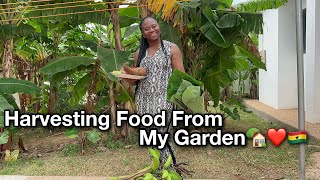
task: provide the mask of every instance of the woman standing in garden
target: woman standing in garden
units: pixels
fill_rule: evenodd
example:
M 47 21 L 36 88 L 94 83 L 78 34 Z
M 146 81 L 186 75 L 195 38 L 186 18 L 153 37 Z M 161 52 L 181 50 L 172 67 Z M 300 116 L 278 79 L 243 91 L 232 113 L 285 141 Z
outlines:
M 168 82 L 174 68 L 184 72 L 184 69 L 181 51 L 177 45 L 171 42 L 162 39 L 161 36 L 160 28 L 157 22 L 154 18 L 148 16 L 142 19 L 140 23 L 140 28 L 142 36 L 140 49 L 135 52 L 133 67 L 130 68 L 125 65 L 124 69 L 128 74 L 141 75 L 146 75 L 147 77 L 139 81 L 126 79 L 129 83 L 137 85 L 135 97 L 137 109 L 137 113 L 140 115 L 149 114 L 153 115 L 161 113 L 161 109 L 167 111 L 166 118 L 167 116 L 166 123 L 167 127 L 150 127 L 152 128 L 156 128 L 159 132 L 164 133 L 169 130 L 172 109 L 174 105 L 166 100 L 166 94 Z M 169 142 L 166 147 L 160 151 L 160 162 L 164 164 L 169 154 L 171 154 L 173 160 L 173 164 L 177 165 L 175 154 L 172 146 Z

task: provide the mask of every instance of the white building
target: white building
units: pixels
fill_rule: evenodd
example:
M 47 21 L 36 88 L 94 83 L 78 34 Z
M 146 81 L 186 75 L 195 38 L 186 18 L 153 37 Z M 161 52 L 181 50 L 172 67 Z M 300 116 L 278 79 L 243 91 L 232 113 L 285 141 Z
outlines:
M 289 109 L 298 107 L 297 69 L 296 29 L 296 15 L 295 0 L 288 0 L 287 5 L 275 10 L 268 10 L 263 12 L 264 24 L 264 34 L 259 37 L 259 50 L 265 50 L 267 71 L 263 70 L 259 70 L 259 101 L 276 109 Z M 304 32 L 305 43 L 304 66 L 304 77 L 305 105 L 306 121 L 312 123 L 320 123 L 320 0 L 303 0 L 303 6 L 305 17 L 305 27 Z

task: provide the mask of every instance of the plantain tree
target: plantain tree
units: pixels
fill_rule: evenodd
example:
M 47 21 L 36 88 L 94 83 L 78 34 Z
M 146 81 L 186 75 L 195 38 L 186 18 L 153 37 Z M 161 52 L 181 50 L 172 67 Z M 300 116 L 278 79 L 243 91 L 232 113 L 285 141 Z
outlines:
M 4 129 L 4 110 L 19 110 L 19 109 L 12 94 L 19 93 L 21 93 L 34 94 L 39 92 L 39 87 L 29 81 L 23 80 L 19 80 L 12 78 L 0 78 L 0 128 L 3 128 L 3 132 L 1 132 L 0 137 L 0 145 L 2 146 L 2 150 L 6 150 L 7 149 L 11 150 L 12 148 L 12 134 L 16 133 L 17 132 L 17 128 L 12 126 L 6 129 Z M 23 142 L 21 138 L 19 138 L 19 147 L 22 151 L 26 151 L 23 145 Z
M 208 94 L 206 94 L 206 106 L 209 105 L 208 101 L 212 99 L 214 107 L 218 107 L 220 99 L 226 99 L 220 95 L 228 95 L 228 87 L 232 85 L 237 78 L 236 72 L 249 70 L 249 65 L 259 69 L 265 69 L 265 64 L 261 63 L 261 58 L 256 47 L 250 38 L 249 34 L 254 33 L 259 34 L 263 33 L 263 20 L 262 11 L 268 9 L 275 9 L 285 4 L 288 0 L 260 0 L 234 5 L 232 0 L 201 0 L 183 1 L 147 0 L 148 8 L 154 14 L 156 14 L 172 26 L 179 30 L 185 59 L 184 60 L 188 73 L 202 81 Z M 237 109 L 231 110 L 222 105 L 218 108 L 237 120 Z M 231 101 L 233 105 L 239 105 L 239 100 L 232 98 L 227 98 Z M 221 90 L 224 90 L 224 94 Z

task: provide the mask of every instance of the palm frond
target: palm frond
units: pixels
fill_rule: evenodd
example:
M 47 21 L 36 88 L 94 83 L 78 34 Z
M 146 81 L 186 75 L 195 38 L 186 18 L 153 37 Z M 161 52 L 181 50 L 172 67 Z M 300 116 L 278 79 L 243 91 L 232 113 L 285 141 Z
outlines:
M 259 12 L 270 9 L 276 9 L 284 5 L 289 1 L 287 0 L 253 0 L 251 1 L 234 5 L 234 6 L 231 7 L 237 10 L 237 11 L 248 12 Z

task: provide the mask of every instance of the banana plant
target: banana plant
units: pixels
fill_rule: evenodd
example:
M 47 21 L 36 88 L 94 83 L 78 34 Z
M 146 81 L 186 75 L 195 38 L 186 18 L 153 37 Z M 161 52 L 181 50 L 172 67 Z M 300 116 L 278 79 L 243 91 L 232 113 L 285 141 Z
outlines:
M 4 128 L 4 114 L 4 110 L 19 110 L 19 109 L 12 94 L 19 93 L 34 94 L 39 93 L 39 89 L 36 85 L 31 82 L 23 80 L 19 80 L 12 78 L 0 78 L 0 128 Z M 1 151 L 2 150 L 9 149 L 11 149 L 12 143 L 12 135 L 17 132 L 18 128 L 14 127 L 11 127 L 4 129 L 1 131 L 0 138 L 0 145 L 2 145 Z M 22 151 L 26 149 L 23 147 L 19 147 Z M 3 145 L 4 145 L 6 146 L 4 148 Z
M 220 98 L 221 90 L 226 89 L 234 82 L 233 73 L 237 68 L 237 64 L 241 61 L 236 56 L 238 51 L 245 55 L 250 63 L 256 64 L 258 68 L 265 69 L 265 65 L 261 61 L 260 55 L 249 46 L 246 40 L 249 33 L 262 33 L 263 27 L 262 11 L 268 9 L 275 9 L 287 3 L 287 0 L 266 0 L 252 1 L 232 6 L 233 1 L 217 0 L 199 0 L 178 2 L 174 1 L 168 2 L 163 0 L 159 1 L 151 0 L 147 0 L 148 9 L 155 14 L 159 14 L 167 22 L 180 30 L 180 35 L 184 52 L 184 56 L 187 57 L 184 64 L 192 68 L 187 68 L 187 72 L 196 78 L 201 80 L 214 103 L 214 107 L 218 107 Z M 247 71 L 247 69 L 241 71 Z
M 60 57 L 55 59 L 44 67 L 40 69 L 40 72 L 46 76 L 47 76 L 51 83 L 58 82 L 65 78 L 65 77 L 69 77 L 78 72 L 83 72 L 85 75 L 76 82 L 75 86 L 69 89 L 69 93 L 72 94 L 68 102 L 73 106 L 79 103 L 81 99 L 86 99 L 86 110 L 88 113 L 92 113 L 94 107 L 99 106 L 105 106 L 109 104 L 100 104 L 104 102 L 109 103 L 109 101 L 102 100 L 102 99 L 98 102 L 90 102 L 86 95 L 90 95 L 95 96 L 104 90 L 110 84 L 117 83 L 117 78 L 113 76 L 110 72 L 118 70 L 128 61 L 128 57 L 131 52 L 119 51 L 112 49 L 108 49 L 100 47 L 97 47 L 97 51 L 96 58 L 91 57 L 81 56 Z M 75 135 L 72 133 L 79 134 L 76 136 L 80 139 L 79 141 L 83 151 L 83 146 L 85 138 L 95 142 L 94 138 L 89 139 L 91 137 L 98 137 L 102 134 L 90 130 L 86 131 L 79 131 L 69 130 L 65 133 L 70 137 Z M 132 97 L 127 93 L 125 88 L 121 87 L 123 92 L 121 95 L 125 97 L 124 99 L 132 101 Z

